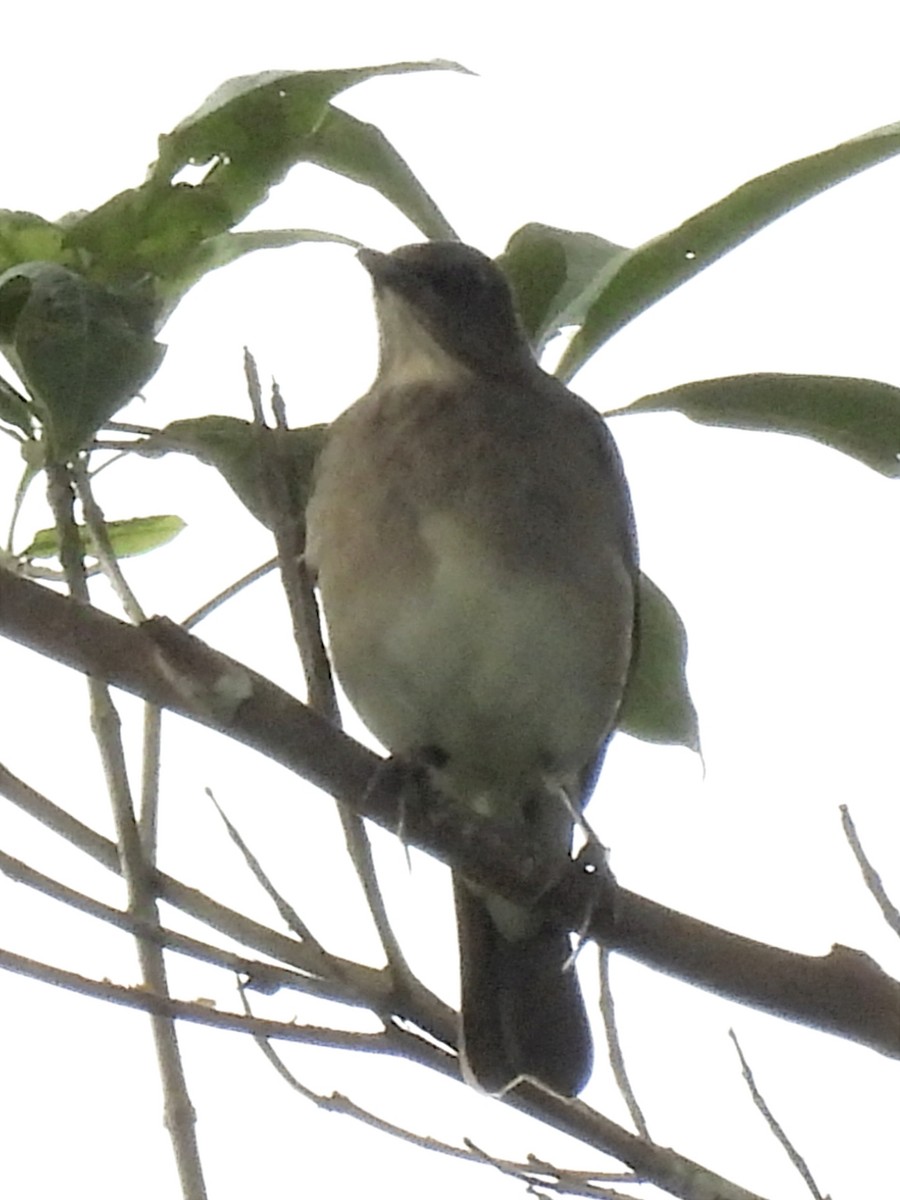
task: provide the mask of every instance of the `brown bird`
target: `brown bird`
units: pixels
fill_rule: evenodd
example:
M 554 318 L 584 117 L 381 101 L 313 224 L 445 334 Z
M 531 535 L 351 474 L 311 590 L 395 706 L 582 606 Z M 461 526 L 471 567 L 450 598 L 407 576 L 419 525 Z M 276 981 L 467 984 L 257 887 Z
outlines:
M 500 269 L 477 250 L 457 243 L 409 245 L 388 255 L 365 249 L 358 255 L 374 281 L 380 333 L 380 367 L 372 389 L 334 423 L 318 464 L 308 514 L 308 560 L 317 576 L 335 669 L 347 695 L 373 733 L 397 757 L 428 765 L 440 789 L 539 844 L 563 866 L 570 853 L 575 817 L 589 797 L 622 700 L 635 638 L 637 552 L 629 494 L 617 449 L 601 416 L 538 365 L 516 316 L 511 292 Z M 566 934 L 545 925 L 539 915 L 454 875 L 461 962 L 462 1058 L 467 1077 L 497 1093 L 527 1076 L 563 1095 L 576 1095 L 591 1074 L 591 1034 Z

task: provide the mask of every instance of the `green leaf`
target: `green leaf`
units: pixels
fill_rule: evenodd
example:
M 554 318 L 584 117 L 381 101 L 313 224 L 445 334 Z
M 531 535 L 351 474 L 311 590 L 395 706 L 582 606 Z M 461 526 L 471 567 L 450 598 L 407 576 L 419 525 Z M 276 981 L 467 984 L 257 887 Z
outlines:
M 19 318 L 31 295 L 32 282 L 27 268 L 18 274 L 7 272 L 0 278 L 6 282 L 0 291 L 0 343 L 7 344 L 14 339 L 15 331 Z
M 236 221 L 223 196 L 201 186 L 194 187 L 186 183 L 155 185 L 149 182 L 141 187 L 127 190 L 114 196 L 94 211 L 78 215 L 67 230 L 68 243 L 79 250 L 88 262 L 87 270 L 94 281 L 121 288 L 178 273 L 182 263 L 204 239 L 225 231 Z
M 171 133 L 160 138 L 160 156 L 152 172 L 153 178 L 169 181 L 186 165 L 213 162 L 227 169 L 239 159 L 265 163 L 271 172 L 280 170 L 282 176 L 293 162 L 290 147 L 315 129 L 324 116 L 330 99 L 351 87 L 376 76 L 439 70 L 467 72 L 465 68 L 446 59 L 305 72 L 271 71 L 230 79 L 214 91 L 193 114 L 182 120 Z
M 30 394 L 36 414 L 44 424 L 48 453 L 56 462 L 71 458 L 118 409 L 128 402 L 157 370 L 165 351 L 142 329 L 131 301 L 54 263 L 23 263 L 0 275 L 0 345 Z
M 456 240 L 455 232 L 403 159 L 377 127 L 357 119 L 339 108 L 330 105 L 310 139 L 304 157 L 310 161 L 374 189 L 403 213 L 428 239 Z
M 173 515 L 159 515 L 106 522 L 106 530 L 117 558 L 122 558 L 146 553 L 169 542 L 185 527 L 185 523 L 180 517 Z M 58 557 L 59 546 L 56 528 L 38 530 L 29 546 L 20 557 L 27 560 Z M 77 527 L 84 554 L 94 554 L 93 540 L 87 527 L 81 525 Z
M 159 284 L 158 293 L 163 301 L 158 315 L 163 319 L 169 314 L 183 294 L 197 281 L 211 271 L 228 264 L 253 251 L 284 248 L 306 242 L 331 242 L 358 248 L 362 244 L 353 239 L 337 234 L 308 229 L 281 229 L 277 230 L 226 232 L 202 241 L 180 264 L 176 274 L 171 274 Z
M 620 412 L 625 413 L 677 410 L 699 424 L 803 436 L 820 442 L 853 457 L 890 478 L 900 477 L 900 388 L 874 380 L 846 377 L 762 373 L 691 382 L 641 399 Z
M 27 401 L 9 384 L 0 377 L 0 421 L 16 426 L 30 438 L 33 434 L 33 426 L 31 408 Z
M 27 492 L 31 484 L 43 468 L 42 446 L 39 441 L 29 439 L 21 443 L 20 448 L 24 462 L 24 468 L 16 489 L 9 529 L 9 550 L 14 543 L 16 525 L 22 509 Z
M 631 251 L 594 234 L 567 230 L 531 222 L 513 234 L 498 261 L 511 283 L 520 316 L 538 355 L 552 337 L 565 326 L 581 325 L 590 306 L 611 267 Z
M 331 106 L 331 97 L 357 83 L 378 75 L 433 70 L 465 70 L 456 64 L 439 61 L 430 63 L 402 63 L 337 71 L 271 72 L 231 80 L 218 89 L 200 108 L 160 140 L 160 154 L 144 186 L 121 193 L 96 210 L 67 220 L 66 245 L 88 255 L 90 277 L 119 286 L 149 277 L 166 282 L 162 290 L 169 300 L 177 293 L 185 264 L 204 243 L 237 226 L 299 162 L 312 161 L 376 188 L 431 236 L 452 236 L 449 226 L 400 156 L 378 130 Z M 178 173 L 191 165 L 207 169 L 196 185 L 177 179 Z
M 271 529 L 269 480 L 274 460 L 285 465 L 291 513 L 302 519 L 308 499 L 313 466 L 328 430 L 328 425 L 316 425 L 288 430 L 261 430 L 253 423 L 235 418 L 216 415 L 174 422 L 136 447 L 138 452 L 152 457 L 172 451 L 188 453 L 219 471 L 248 510 L 263 524 Z
M 0 272 L 19 263 L 40 260 L 75 266 L 73 254 L 64 248 L 64 229 L 35 214 L 20 211 L 0 210 Z
M 639 582 L 639 633 L 636 657 L 631 670 L 618 722 L 619 730 L 646 741 L 683 745 L 698 752 L 700 747 L 698 719 L 689 691 L 685 674 L 687 640 L 685 628 L 677 612 L 663 592 L 646 576 L 641 574 Z
M 600 346 L 637 315 L 783 214 L 840 182 L 900 152 L 900 123 L 886 126 L 753 179 L 717 203 L 688 219 L 679 227 L 648 242 L 624 255 L 606 278 L 582 325 L 567 349 L 556 372 L 567 381 Z

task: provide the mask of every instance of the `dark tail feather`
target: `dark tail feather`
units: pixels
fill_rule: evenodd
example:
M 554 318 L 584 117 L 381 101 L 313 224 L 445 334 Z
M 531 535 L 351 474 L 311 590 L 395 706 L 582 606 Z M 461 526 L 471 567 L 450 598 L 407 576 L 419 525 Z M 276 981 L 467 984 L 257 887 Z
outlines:
M 534 935 L 512 941 L 501 935 L 482 900 L 460 880 L 454 881 L 460 949 L 462 1034 L 461 1052 L 467 1072 L 486 1092 L 500 1093 L 521 1075 L 531 1076 L 563 1096 L 575 1096 L 586 1083 L 592 1067 L 592 1041 L 586 1012 L 574 968 L 565 969 L 571 954 L 569 936 L 556 930 L 538 929 Z

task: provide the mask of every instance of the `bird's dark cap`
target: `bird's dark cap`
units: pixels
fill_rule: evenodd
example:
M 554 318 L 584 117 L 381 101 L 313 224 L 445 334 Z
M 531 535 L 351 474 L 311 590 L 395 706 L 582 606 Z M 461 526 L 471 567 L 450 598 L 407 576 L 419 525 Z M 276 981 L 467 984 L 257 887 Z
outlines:
M 490 263 L 490 259 L 479 250 L 462 242 L 447 240 L 434 240 L 403 245 L 388 253 L 384 253 L 368 247 L 362 247 L 357 252 L 357 256 L 363 264 L 368 267 L 388 259 L 401 262 L 410 267 L 432 265 L 438 263 L 449 265 L 458 265 L 464 263 Z
M 534 360 L 528 343 L 517 321 L 511 289 L 500 267 L 476 248 L 454 241 L 436 241 L 404 245 L 388 254 L 366 248 L 357 251 L 359 260 L 372 277 L 377 295 L 389 292 L 397 295 L 413 310 L 416 320 L 449 355 L 486 376 L 525 368 L 534 370 Z
M 389 254 L 365 247 L 357 251 L 357 257 L 375 281 L 389 284 L 402 278 L 417 276 L 421 278 L 436 277 L 450 273 L 466 272 L 469 277 L 485 282 L 502 278 L 495 264 L 476 248 L 454 241 L 432 241 L 401 246 Z

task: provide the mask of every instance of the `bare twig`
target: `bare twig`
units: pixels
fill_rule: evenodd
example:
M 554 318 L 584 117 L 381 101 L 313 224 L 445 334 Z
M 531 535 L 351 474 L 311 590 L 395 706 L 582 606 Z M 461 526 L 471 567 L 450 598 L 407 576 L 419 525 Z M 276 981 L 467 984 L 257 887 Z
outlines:
M 158 706 L 145 703 L 144 714 L 142 756 L 141 796 L 138 823 L 141 842 L 146 859 L 151 865 L 156 863 L 159 804 L 159 792 L 161 753 L 161 731 L 162 713 Z
M 255 1040 L 268 1061 L 289 1086 L 322 1110 L 346 1115 L 368 1126 L 411 1145 L 457 1159 L 474 1163 L 487 1162 L 533 1186 L 537 1179 L 546 1183 L 562 1193 L 587 1197 L 596 1200 L 626 1200 L 617 1194 L 596 1187 L 593 1182 L 603 1178 L 616 1182 L 634 1181 L 634 1174 L 618 1172 L 605 1177 L 595 1172 L 576 1173 L 553 1168 L 530 1159 L 526 1164 L 489 1157 L 466 1138 L 466 1148 L 455 1146 L 431 1137 L 421 1135 L 397 1125 L 361 1107 L 344 1095 L 337 1092 L 327 1096 L 317 1092 L 301 1082 L 265 1037 L 256 1036 Z M 246 1015 L 253 1016 L 242 985 L 240 993 Z M 570 1184 L 577 1178 L 580 1186 L 561 1186 L 563 1178 Z
M 424 1040 L 391 1025 L 379 1034 L 365 1034 L 268 1020 L 215 1010 L 203 1004 L 185 1002 L 150 992 L 143 988 L 130 988 L 88 978 L 0 949 L 0 969 L 8 970 L 83 994 L 150 1013 L 262 1037 L 332 1048 L 408 1057 L 453 1078 L 459 1078 L 458 1060 Z M 506 1102 L 625 1161 L 629 1161 L 641 1178 L 654 1182 L 681 1200 L 762 1200 L 755 1195 L 675 1153 L 637 1139 L 583 1104 L 551 1097 L 536 1089 L 526 1087 L 507 1093 Z
M 860 868 L 864 881 L 880 908 L 885 920 L 895 934 L 900 935 L 900 912 L 889 897 L 884 887 L 880 876 L 868 858 L 859 839 L 853 820 L 846 805 L 841 805 L 840 810 L 843 829 L 848 842 Z
M 310 1030 L 274 1022 L 245 1023 L 245 1019 L 135 989 L 90 980 L 7 953 L 0 953 L 0 968 L 9 969 L 93 996 L 217 1027 L 349 1049 L 368 1049 L 403 1055 L 453 1078 L 458 1078 L 457 1059 L 427 1040 L 392 1023 L 374 1041 L 333 1031 Z M 627 1163 L 641 1176 L 685 1200 L 715 1195 L 720 1200 L 756 1200 L 760 1198 L 679 1155 L 640 1140 L 581 1103 L 557 1098 L 539 1089 L 522 1086 L 504 1096 L 504 1102 L 518 1110 Z M 216 903 L 167 876 L 157 872 L 158 893 L 168 901 L 228 934 L 291 963 L 305 954 L 305 947 Z M 65 828 L 74 844 L 82 846 L 102 864 L 116 869 L 114 846 L 0 767 L 0 790 L 52 828 Z M 451 1013 L 424 1009 L 418 1005 L 407 1014 L 422 1028 L 450 1040 L 454 1023 Z M 370 987 L 377 992 L 379 972 L 347 962 L 341 974 L 358 975 L 360 994 Z M 377 999 L 371 1005 L 379 1012 Z
M 133 807 L 120 732 L 119 716 L 111 700 L 109 684 L 93 675 L 88 680 L 92 726 L 102 760 L 115 821 L 122 874 L 126 884 L 129 912 L 144 923 L 160 927 L 152 876 L 145 859 Z M 189 1095 L 173 1020 L 169 1015 L 153 1014 L 151 1023 L 165 1099 L 165 1124 L 168 1129 L 185 1200 L 206 1200 L 206 1189 L 196 1136 L 195 1115 Z M 71 482 L 65 467 L 51 464 L 48 468 L 48 492 L 55 519 L 60 548 L 60 558 L 72 596 L 83 603 L 90 603 L 80 545 L 73 514 Z M 98 556 L 132 619 L 143 620 L 142 612 L 120 572 L 98 508 L 94 505 L 86 475 L 80 463 L 76 470 L 86 519 L 89 523 Z M 158 943 L 138 936 L 136 943 L 144 988 L 162 997 L 169 994 L 163 951 Z
M 97 999 L 122 1005 L 168 1020 L 185 1020 L 213 1028 L 331 1048 L 408 1057 L 412 1057 L 409 1043 L 419 1040 L 407 1034 L 405 1042 L 392 1031 L 374 1034 L 354 1032 L 246 1016 L 237 1013 L 223 1012 L 204 1003 L 184 1001 L 149 991 L 143 987 L 128 987 L 86 977 L 0 948 L 0 968 Z M 429 1066 L 435 1050 L 429 1042 L 421 1041 Z M 456 1060 L 446 1055 L 449 1065 Z
M 620 1043 L 616 1021 L 614 996 L 611 987 L 609 967 L 610 951 L 606 946 L 599 947 L 600 1007 L 604 1025 L 610 1062 L 616 1082 L 638 1134 L 647 1141 L 651 1140 L 646 1121 L 629 1079 Z
M 17 574 L 29 579 L 49 581 L 59 583 L 65 583 L 65 575 L 59 568 L 40 565 L 33 560 L 22 560 L 17 561 L 15 569 Z M 98 563 L 85 564 L 84 571 L 86 578 L 90 579 L 102 573 L 102 569 Z
M 287 426 L 284 403 L 277 385 L 273 385 L 272 406 L 277 428 L 271 430 L 266 426 L 258 374 L 254 357 L 245 348 L 245 371 L 249 396 L 259 439 L 257 448 L 264 461 L 260 474 L 268 490 L 269 523 L 276 541 L 281 578 L 291 620 L 294 637 L 305 675 L 309 706 L 336 727 L 340 727 L 340 716 L 330 665 L 324 643 L 314 587 L 304 560 L 305 536 L 304 513 L 295 511 L 290 483 L 291 462 L 282 453 Z M 356 870 L 390 969 L 398 985 L 409 991 L 418 985 L 406 961 L 391 925 L 378 881 L 368 834 L 359 815 L 338 800 L 338 810 L 349 854 Z
M 240 851 L 247 865 L 254 877 L 275 905 L 280 915 L 288 927 L 301 941 L 314 947 L 324 954 L 324 949 L 293 907 L 277 890 L 263 869 L 258 859 L 250 850 L 240 833 L 228 817 L 216 799 L 211 789 L 207 787 L 205 792 L 217 811 L 230 837 Z
M 104 428 L 119 432 L 131 433 L 137 436 L 142 436 L 149 437 L 162 432 L 159 428 L 128 422 L 114 420 L 110 420 L 105 424 Z
M 542 1178 L 550 1177 L 562 1181 L 568 1194 L 582 1194 L 581 1189 L 587 1189 L 595 1185 L 623 1184 L 636 1184 L 644 1181 L 642 1177 L 630 1171 L 607 1172 L 583 1170 L 581 1171 L 557 1166 L 530 1154 L 527 1161 L 527 1169 Z
M 184 620 L 181 624 L 187 630 L 193 629 L 199 623 L 204 620 L 225 603 L 250 585 L 263 578 L 279 565 L 277 558 L 273 558 L 255 568 L 217 594 Z
M 78 460 L 73 467 L 73 474 L 87 528 L 91 535 L 92 549 L 104 573 L 119 599 L 126 614 L 136 625 L 147 619 L 137 599 L 124 576 L 110 540 L 103 513 L 95 499 L 88 474 L 82 461 Z M 71 589 L 72 581 L 68 568 L 64 564 Z M 82 574 L 81 558 L 79 554 L 78 573 Z M 88 599 L 85 593 L 82 599 Z
M 337 983 L 327 983 L 320 978 L 247 957 L 172 930 L 148 925 L 129 913 L 105 904 L 74 889 L 0 850 L 0 871 L 9 878 L 52 898 L 80 912 L 134 935 L 153 940 L 166 949 L 245 977 L 244 988 L 268 994 L 283 989 L 297 991 L 317 998 L 355 1007 L 373 1008 L 373 999 Z
M 306 679 L 309 705 L 336 726 L 341 721 L 327 657 L 321 635 L 312 586 L 302 565 L 305 537 L 304 513 L 295 510 L 290 476 L 292 463 L 283 456 L 285 426 L 279 423 L 274 430 L 267 426 L 264 415 L 261 389 L 255 361 L 249 350 L 245 348 L 244 361 L 247 388 L 254 419 L 256 439 L 250 451 L 257 453 L 259 460 L 257 474 L 265 493 L 264 500 L 278 553 L 278 562 L 294 636 Z M 279 400 L 275 407 L 278 419 L 284 420 L 283 405 Z
M 537 1160 L 531 1159 L 525 1164 L 499 1158 L 482 1149 L 471 1138 L 464 1138 L 465 1144 L 471 1151 L 476 1160 L 495 1169 L 501 1174 L 515 1178 L 526 1184 L 530 1195 L 541 1196 L 544 1192 L 538 1189 L 546 1189 L 554 1194 L 584 1197 L 590 1200 L 634 1200 L 623 1193 L 611 1189 L 598 1181 L 605 1176 L 601 1173 L 572 1172 L 537 1164 Z M 640 1183 L 633 1173 L 609 1173 L 608 1181 Z
M 819 1190 L 805 1161 L 788 1137 L 784 1129 L 773 1115 L 757 1086 L 751 1070 L 734 1031 L 730 1029 L 729 1034 L 740 1060 L 743 1076 L 755 1105 L 762 1115 L 773 1135 L 780 1144 L 815 1200 L 827 1200 Z
M 431 1138 L 425 1138 L 392 1124 L 357 1106 L 347 1098 L 336 1093 L 327 1097 L 310 1089 L 299 1080 L 269 1044 L 269 1039 L 263 1035 L 256 1035 L 255 1039 L 261 1051 L 280 1076 L 295 1090 L 325 1111 L 340 1112 L 351 1116 L 370 1126 L 421 1147 L 438 1151 L 456 1157 L 468 1158 L 466 1152 Z M 457 1075 L 458 1060 L 442 1051 L 438 1051 L 441 1057 L 442 1070 L 447 1074 Z M 252 1017 L 244 985 L 239 985 L 240 998 L 246 1015 Z M 395 1027 L 390 1027 L 381 1037 L 407 1036 Z
M 390 990 L 381 971 L 322 953 L 244 916 L 168 875 L 156 871 L 154 876 L 159 896 L 174 907 L 242 944 L 302 971 L 310 980 L 309 991 L 342 1003 L 367 1007 L 379 1011 L 385 1007 Z M 10 801 L 108 869 L 121 872 L 116 846 L 30 787 L 0 764 L 0 790 Z M 420 1010 L 416 1020 L 435 1036 L 440 1037 L 451 1027 L 451 1010 L 431 996 L 432 1021 L 424 1021 Z M 265 979 L 269 970 L 277 972 L 277 968 L 252 964 L 247 972 Z M 148 935 L 168 946 L 166 930 L 150 929 Z M 142 931 L 149 927 L 129 916 Z M 234 965 L 227 958 L 224 965 Z M 235 969 L 244 970 L 240 962 Z

